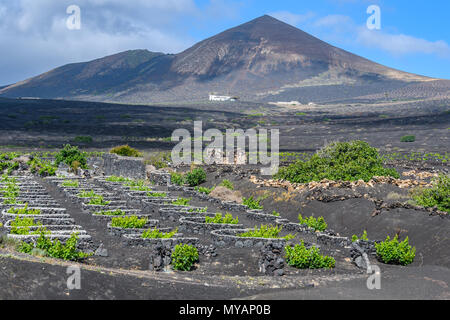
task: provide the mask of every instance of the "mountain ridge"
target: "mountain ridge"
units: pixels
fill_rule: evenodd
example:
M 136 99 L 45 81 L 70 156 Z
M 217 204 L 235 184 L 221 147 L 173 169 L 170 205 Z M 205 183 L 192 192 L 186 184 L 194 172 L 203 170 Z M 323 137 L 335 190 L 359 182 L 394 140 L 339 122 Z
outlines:
M 184 100 L 206 99 L 209 92 L 215 91 L 239 96 L 253 101 L 287 88 L 301 87 L 307 83 L 312 83 L 319 86 L 327 83 L 348 84 L 364 81 L 427 81 L 435 79 L 409 73 L 387 67 L 333 46 L 301 30 L 267 15 L 260 17 L 203 40 L 177 54 L 166 54 L 159 52 L 152 52 L 145 49 L 129 50 L 90 61 L 70 64 L 59 67 L 42 74 L 0 89 L 0 95 L 6 97 L 32 96 L 42 98 L 58 98 L 118 102 L 154 102 Z

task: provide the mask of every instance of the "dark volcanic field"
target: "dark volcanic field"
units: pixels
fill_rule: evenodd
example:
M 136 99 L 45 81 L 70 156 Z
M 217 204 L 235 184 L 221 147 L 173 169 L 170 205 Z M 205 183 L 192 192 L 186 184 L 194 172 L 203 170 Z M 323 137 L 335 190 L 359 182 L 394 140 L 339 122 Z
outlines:
M 158 149 L 169 150 L 175 145 L 168 140 L 174 129 L 183 128 L 193 131 L 193 120 L 203 120 L 203 129 L 216 128 L 224 132 L 228 128 L 242 129 L 255 128 L 280 129 L 280 151 L 312 152 L 329 141 L 362 139 L 384 151 L 409 152 L 438 152 L 442 154 L 449 151 L 450 105 L 448 99 L 433 100 L 383 101 L 375 99 L 368 103 L 360 103 L 290 106 L 281 107 L 271 104 L 262 104 L 241 102 L 213 103 L 209 102 L 153 106 L 110 104 L 90 102 L 52 100 L 0 99 L 0 145 L 12 149 L 56 149 L 67 143 L 78 145 L 84 149 L 105 150 L 113 146 L 126 143 L 146 151 Z M 403 143 L 399 140 L 405 135 L 416 135 L 416 141 L 411 143 Z M 82 143 L 74 141 L 77 136 L 89 136 L 94 140 L 90 143 Z
M 385 210 L 373 217 L 374 203 L 356 195 L 366 194 L 385 203 L 408 200 L 408 190 L 388 185 L 377 185 L 372 188 L 326 190 L 324 195 L 335 197 L 346 195 L 349 199 L 327 202 L 307 199 L 312 193 L 292 194 L 281 188 L 257 187 L 248 180 L 248 175 L 209 167 L 206 186 L 218 185 L 223 179 L 229 179 L 244 197 L 269 195 L 262 203 L 267 212 L 278 211 L 282 217 L 296 223 L 297 214 L 323 216 L 330 228 L 342 235 L 361 234 L 365 228 L 371 239 L 379 240 L 397 233 L 410 238 L 410 243 L 418 248 L 414 264 L 404 267 L 379 264 L 382 274 L 382 289 L 369 291 L 366 286 L 367 275 L 353 265 L 345 254 L 332 248 L 329 252 L 335 256 L 338 266 L 333 270 L 296 270 L 289 268 L 286 276 L 279 279 L 258 275 L 256 252 L 243 248 L 221 249 L 217 259 L 203 260 L 196 270 L 189 272 L 158 273 L 148 272 L 147 250 L 124 248 L 119 239 L 108 236 L 105 225 L 80 212 L 79 204 L 70 203 L 57 188 L 40 179 L 47 190 L 96 241 L 105 245 L 109 253 L 109 257 L 93 257 L 82 267 L 83 289 L 70 291 L 66 289 L 66 263 L 20 255 L 1 255 L 0 263 L 0 299 L 135 299 L 226 299 L 247 297 L 271 299 L 450 299 L 449 287 L 450 283 L 449 219 L 438 216 L 430 216 L 428 212 L 400 208 Z M 228 128 L 280 128 L 280 152 L 313 152 L 328 142 L 361 139 L 387 153 L 394 152 L 449 153 L 450 106 L 448 98 L 388 100 L 378 97 L 365 100 L 302 106 L 247 103 L 193 103 L 152 106 L 109 104 L 89 102 L 53 100 L 0 99 L 0 145 L 6 150 L 56 150 L 67 142 L 87 150 L 107 150 L 113 146 L 126 143 L 147 152 L 158 150 L 170 150 L 174 144 L 167 139 L 176 128 L 193 130 L 193 120 L 203 120 L 203 129 L 216 128 L 222 131 Z M 408 161 L 392 164 L 401 172 L 414 169 L 448 173 L 448 163 L 428 161 L 419 163 Z M 75 143 L 76 136 L 91 136 L 93 143 Z M 238 212 L 234 212 L 246 226 L 260 224 L 247 219 Z M 416 141 L 408 143 L 400 142 L 403 135 L 416 135 Z M 207 206 L 213 211 L 220 210 L 209 203 L 195 200 L 194 205 Z M 168 227 L 177 225 L 166 221 Z

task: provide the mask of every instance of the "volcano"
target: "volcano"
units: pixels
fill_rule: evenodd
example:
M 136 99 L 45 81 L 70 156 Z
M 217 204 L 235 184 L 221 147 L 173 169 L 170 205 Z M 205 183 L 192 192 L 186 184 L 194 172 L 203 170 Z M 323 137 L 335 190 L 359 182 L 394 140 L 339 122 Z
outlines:
M 429 78 L 393 69 L 376 63 L 326 43 L 301 30 L 267 15 L 265 15 L 204 40 L 178 54 L 167 54 L 145 50 L 130 50 L 88 62 L 69 64 L 52 70 L 40 75 L 0 89 L 0 96 L 13 98 L 28 97 L 132 103 L 146 103 L 176 101 L 192 101 L 205 100 L 211 92 L 239 96 L 242 100 L 259 101 L 272 99 L 277 102 L 279 94 L 299 88 L 312 87 L 319 89 L 324 86 L 350 86 L 363 83 L 368 84 L 399 82 L 406 83 L 431 80 Z

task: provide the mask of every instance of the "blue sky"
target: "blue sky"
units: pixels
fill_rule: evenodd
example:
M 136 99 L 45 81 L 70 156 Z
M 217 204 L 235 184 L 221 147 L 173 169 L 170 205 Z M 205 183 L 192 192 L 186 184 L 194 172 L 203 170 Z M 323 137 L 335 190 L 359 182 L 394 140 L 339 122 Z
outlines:
M 271 15 L 297 27 L 331 44 L 387 66 L 432 77 L 450 79 L 450 21 L 447 17 L 450 11 L 450 2 L 443 0 L 424 1 L 388 0 L 317 0 L 313 1 L 295 0 L 244 0 L 92 0 L 0 0 L 0 48 L 2 55 L 0 62 L 0 85 L 10 84 L 44 72 L 63 64 L 90 60 L 129 49 L 145 49 L 170 53 L 177 53 L 205 38 L 265 14 Z M 81 30 L 70 30 L 66 28 L 67 13 L 66 8 L 73 3 L 81 8 Z M 369 16 L 366 12 L 367 6 L 376 4 L 381 8 L 381 30 L 368 30 L 365 23 Z

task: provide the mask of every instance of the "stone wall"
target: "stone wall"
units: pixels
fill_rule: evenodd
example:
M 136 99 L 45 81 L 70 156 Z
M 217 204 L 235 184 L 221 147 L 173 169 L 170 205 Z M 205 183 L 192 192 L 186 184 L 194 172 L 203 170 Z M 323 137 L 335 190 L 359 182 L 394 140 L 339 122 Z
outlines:
M 136 179 L 146 179 L 146 170 L 145 165 L 142 158 L 126 157 L 120 156 L 113 154 L 103 154 L 103 159 L 102 170 L 105 176 L 112 176 L 110 175 L 126 177 Z

